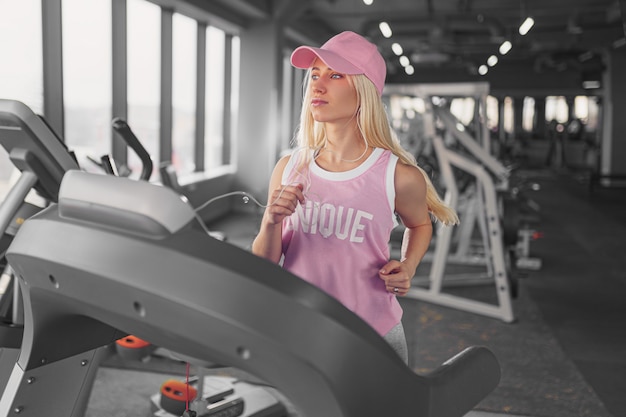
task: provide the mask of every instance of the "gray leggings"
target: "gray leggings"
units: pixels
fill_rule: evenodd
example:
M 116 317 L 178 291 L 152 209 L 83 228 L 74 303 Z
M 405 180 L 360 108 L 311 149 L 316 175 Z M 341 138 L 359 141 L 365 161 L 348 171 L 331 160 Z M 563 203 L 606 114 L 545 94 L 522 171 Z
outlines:
M 408 365 L 408 350 L 405 333 L 403 327 L 402 323 L 400 322 L 389 331 L 384 337 L 384 338 L 398 354 L 404 362 Z

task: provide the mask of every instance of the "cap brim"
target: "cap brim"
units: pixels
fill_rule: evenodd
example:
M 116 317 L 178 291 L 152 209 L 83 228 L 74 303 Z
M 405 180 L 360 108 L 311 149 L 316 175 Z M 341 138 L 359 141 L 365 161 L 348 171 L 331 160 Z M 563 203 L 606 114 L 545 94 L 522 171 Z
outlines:
M 316 58 L 320 59 L 330 68 L 344 74 L 362 74 L 365 72 L 348 61 L 333 52 L 324 49 L 305 46 L 300 46 L 291 54 L 291 63 L 295 68 L 308 69 L 312 65 Z

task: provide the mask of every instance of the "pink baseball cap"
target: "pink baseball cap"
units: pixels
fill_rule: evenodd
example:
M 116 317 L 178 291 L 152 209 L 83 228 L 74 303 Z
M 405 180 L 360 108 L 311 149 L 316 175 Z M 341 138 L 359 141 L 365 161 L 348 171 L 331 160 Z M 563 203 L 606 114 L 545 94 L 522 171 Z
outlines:
M 344 74 L 363 74 L 375 85 L 379 93 L 382 94 L 386 75 L 386 63 L 375 45 L 364 38 L 360 35 L 350 31 L 344 31 L 331 38 L 319 48 L 305 46 L 301 46 L 295 49 L 291 56 L 291 63 L 295 68 L 307 69 L 312 65 L 315 59 L 319 58 L 332 69 Z

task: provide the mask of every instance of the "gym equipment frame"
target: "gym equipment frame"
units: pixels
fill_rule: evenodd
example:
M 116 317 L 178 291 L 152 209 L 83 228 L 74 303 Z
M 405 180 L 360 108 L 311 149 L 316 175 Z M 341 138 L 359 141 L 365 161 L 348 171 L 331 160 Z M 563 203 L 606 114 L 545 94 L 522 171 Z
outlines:
M 25 202 L 26 197 L 33 189 L 47 202 L 57 201 L 60 184 L 66 171 L 78 168 L 78 164 L 62 142 L 42 118 L 36 115 L 30 108 L 19 101 L 0 99 L 0 144 L 6 151 L 12 163 L 21 172 L 0 203 L 0 237 L 8 238 L 15 234 L 23 220 L 38 212 L 42 208 Z M 11 310 L 0 324 L 0 391 L 4 387 L 19 353 L 23 335 L 23 321 L 19 286 L 14 284 L 14 275 L 11 267 L 7 264 L 2 272 L 3 281 L 11 284 L 0 301 L 3 307 Z M 0 253 L 1 262 L 5 253 Z
M 475 178 L 474 193 L 466 202 L 465 211 L 459 227 L 460 238 L 456 253 L 451 254 L 453 227 L 439 227 L 436 231 L 435 251 L 430 258 L 432 264 L 426 288 L 415 285 L 406 293 L 408 297 L 511 322 L 515 321 L 507 267 L 507 255 L 504 247 L 498 198 L 498 190 L 507 190 L 510 171 L 490 154 L 489 135 L 482 122 L 476 139 L 457 127 L 458 122 L 447 108 L 433 106 L 431 98 L 437 96 L 472 96 L 484 107 L 489 85 L 483 83 L 473 84 L 460 84 L 399 86 L 388 93 L 408 94 L 424 98 L 426 106 L 424 117 L 425 140 L 431 141 L 436 155 L 443 184 L 446 191 L 445 200 L 452 207 L 459 209 L 460 194 L 452 167 L 458 168 Z M 497 298 L 497 305 L 443 292 L 444 284 L 467 284 L 484 283 L 493 282 Z M 446 263 L 454 261 L 471 264 L 484 264 L 487 273 L 477 274 L 461 274 L 445 276 Z M 476 223 L 481 235 L 484 252 L 479 259 L 466 257 L 471 236 Z M 444 125 L 447 131 L 460 144 L 467 156 L 447 148 L 443 139 L 435 127 L 436 118 Z

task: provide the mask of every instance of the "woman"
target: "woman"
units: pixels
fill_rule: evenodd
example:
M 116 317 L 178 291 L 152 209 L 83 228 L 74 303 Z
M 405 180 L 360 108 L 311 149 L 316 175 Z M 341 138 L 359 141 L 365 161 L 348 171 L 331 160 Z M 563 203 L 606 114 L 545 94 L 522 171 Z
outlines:
M 405 335 L 401 324 L 402 310 L 396 296 L 405 295 L 411 286 L 411 280 L 430 243 L 433 219 L 448 225 L 459 223 L 456 213 L 441 201 L 425 172 L 418 168 L 413 157 L 401 148 L 389 125 L 381 98 L 387 67 L 375 45 L 354 32 L 342 32 L 329 40 L 320 48 L 301 46 L 292 53 L 291 62 L 295 67 L 309 70 L 297 137 L 299 147 L 289 156 L 282 158 L 276 165 L 270 181 L 268 201 L 259 232 L 252 245 L 253 253 L 278 263 L 282 260 L 284 268 L 319 287 L 339 300 L 368 323 L 387 340 L 408 364 L 408 355 Z M 389 260 L 389 238 L 398 216 L 406 228 L 400 260 Z

